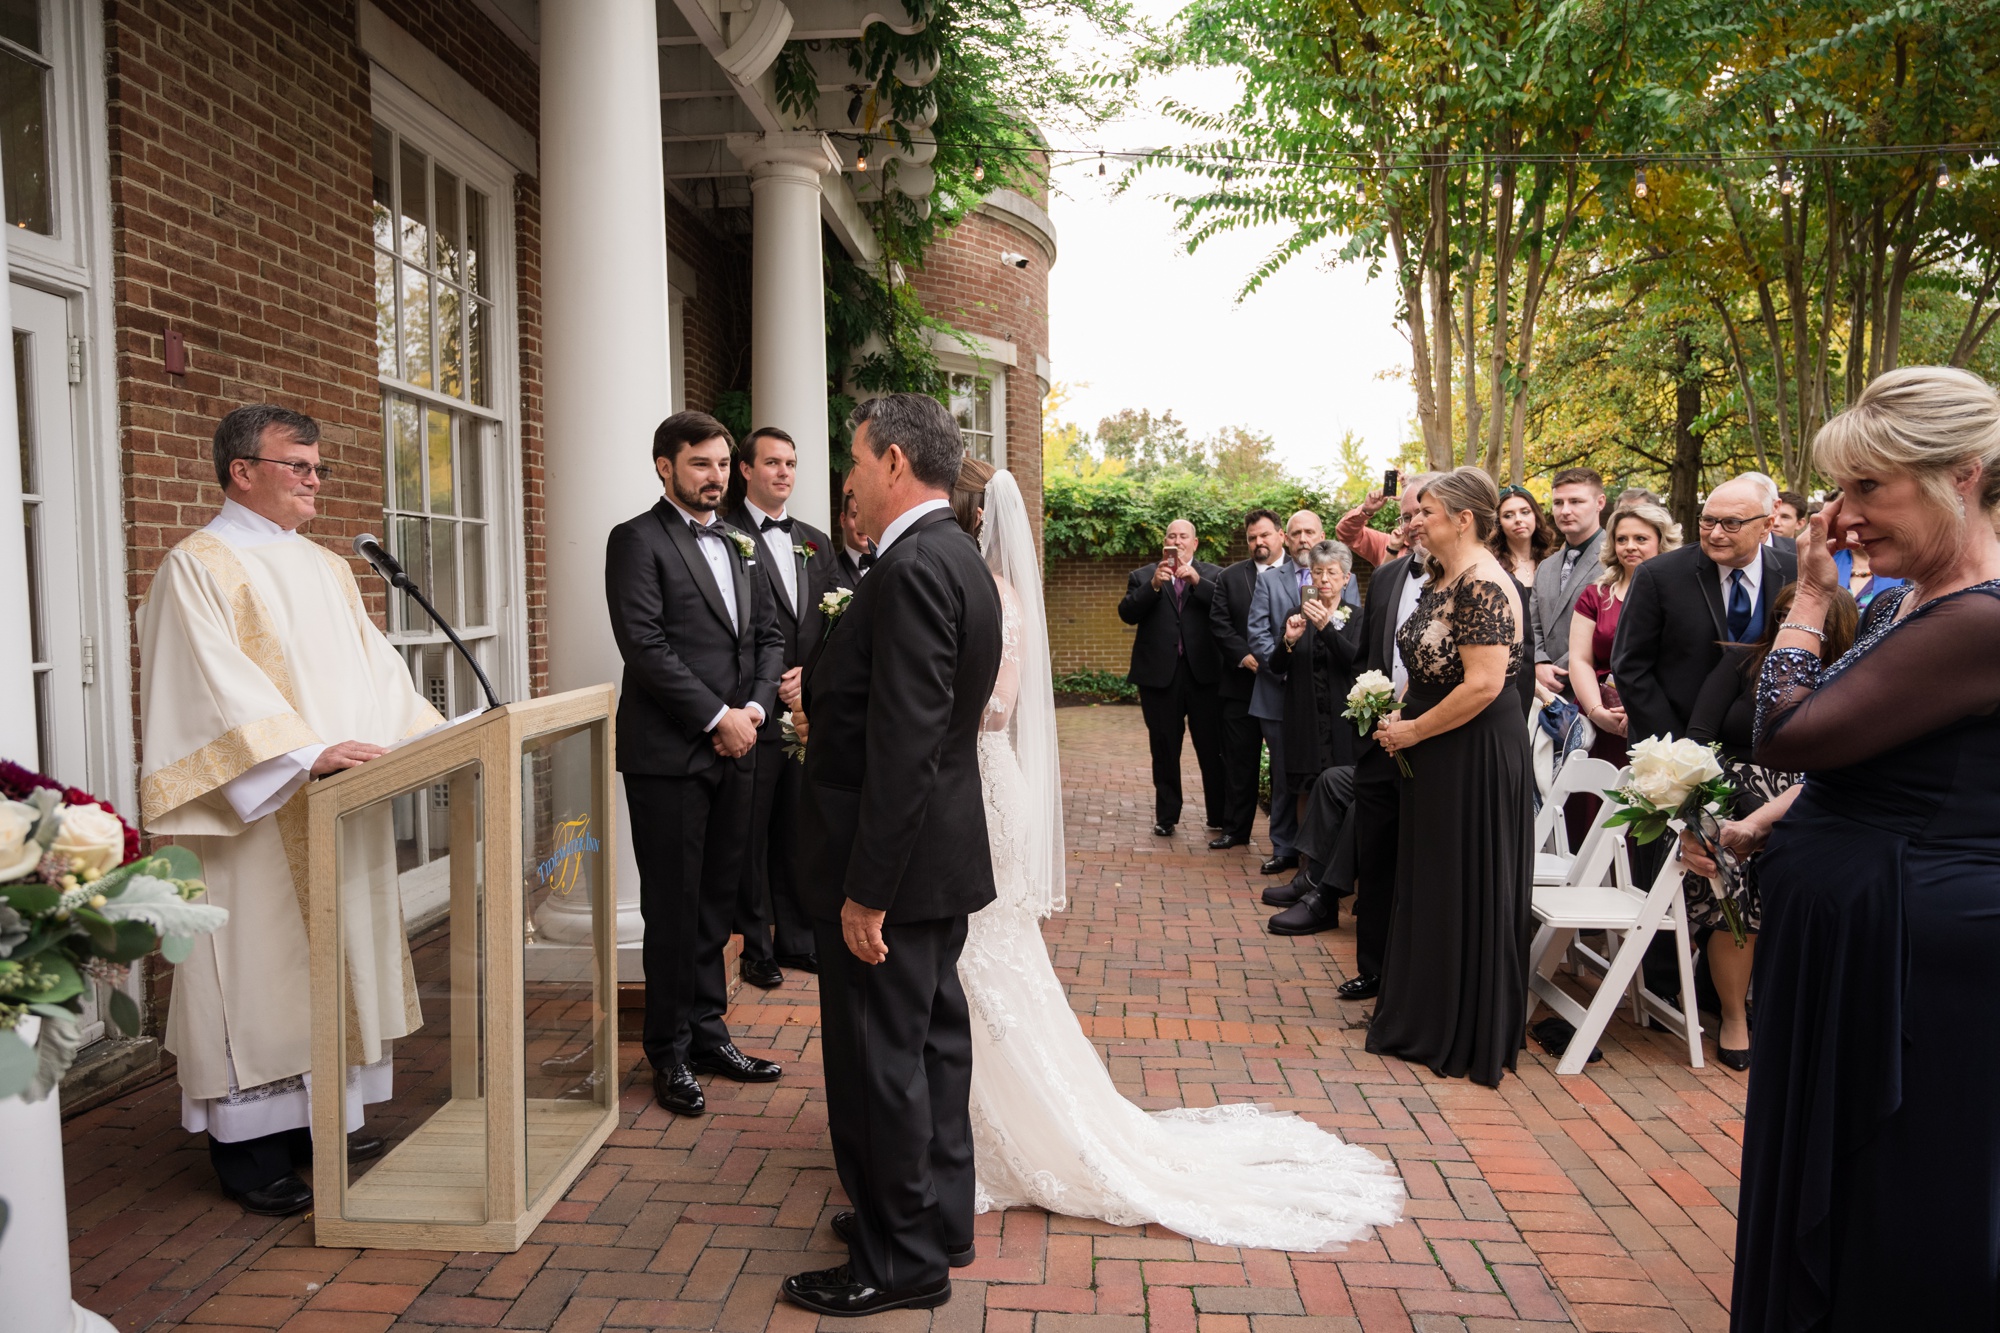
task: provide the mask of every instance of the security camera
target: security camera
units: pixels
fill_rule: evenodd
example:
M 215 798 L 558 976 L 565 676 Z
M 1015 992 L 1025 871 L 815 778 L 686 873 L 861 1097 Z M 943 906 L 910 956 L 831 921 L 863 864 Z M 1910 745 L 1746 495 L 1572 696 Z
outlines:
M 1011 251 L 1002 253 L 1001 258 L 1003 263 L 1015 269 L 1024 270 L 1029 267 L 1030 260 L 1027 255 Z

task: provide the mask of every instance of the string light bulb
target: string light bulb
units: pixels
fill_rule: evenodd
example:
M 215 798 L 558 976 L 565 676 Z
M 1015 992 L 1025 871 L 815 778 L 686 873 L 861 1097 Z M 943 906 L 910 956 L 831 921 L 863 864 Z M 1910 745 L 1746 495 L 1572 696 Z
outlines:
M 972 172 L 972 177 L 975 183 L 983 182 L 986 174 L 983 162 L 976 154 L 975 156 Z
M 1939 189 L 1949 188 L 1951 181 L 1950 173 L 1944 158 L 1940 156 L 1937 160 L 1936 184 Z
M 1795 194 L 1796 186 L 1789 170 L 1785 165 L 1780 164 L 1779 171 L 1779 192 L 1786 197 L 1791 197 Z
M 1635 196 L 1641 199 L 1647 198 L 1649 194 L 1649 189 L 1646 170 L 1644 166 L 1637 167 L 1633 189 Z
M 858 148 L 856 158 L 856 172 L 864 173 L 869 170 L 867 151 L 864 143 Z
M 1106 176 L 1106 168 L 1104 154 L 1100 153 L 1097 168 L 1097 174 L 1101 177 Z

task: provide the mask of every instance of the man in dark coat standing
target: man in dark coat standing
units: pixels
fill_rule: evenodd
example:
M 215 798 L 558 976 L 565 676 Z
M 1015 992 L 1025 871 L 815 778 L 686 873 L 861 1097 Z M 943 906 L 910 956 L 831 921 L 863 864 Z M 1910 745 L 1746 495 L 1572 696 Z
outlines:
M 1170 837 L 1182 814 L 1181 758 L 1183 726 L 1191 737 L 1201 774 L 1208 827 L 1220 830 L 1226 825 L 1226 803 L 1222 756 L 1220 699 L 1216 689 L 1222 666 L 1211 622 L 1213 592 L 1222 571 L 1216 565 L 1195 559 L 1197 536 L 1191 521 L 1177 518 L 1167 528 L 1162 559 L 1133 571 L 1117 611 L 1124 622 L 1137 627 L 1128 679 L 1138 690 L 1149 739 L 1156 810 L 1155 835 Z
M 811 925 L 799 903 L 797 891 L 797 824 L 802 768 L 784 749 L 780 717 L 799 703 L 802 662 L 819 641 L 823 627 L 819 599 L 834 580 L 835 555 L 829 535 L 787 512 L 797 466 L 797 448 L 787 432 L 768 427 L 753 431 L 738 453 L 735 472 L 743 494 L 726 516 L 733 525 L 760 538 L 759 568 L 774 598 L 777 626 L 784 641 L 783 673 L 779 685 L 779 713 L 765 719 L 756 746 L 750 842 L 735 913 L 735 929 L 744 939 L 740 974 L 749 983 L 768 990 L 782 983 L 781 965 L 807 972 L 817 971 Z
M 1220 702 L 1226 801 L 1223 828 L 1208 844 L 1217 851 L 1250 844 L 1258 802 L 1260 760 L 1263 744 L 1261 725 L 1249 710 L 1259 665 L 1248 641 L 1248 620 L 1259 573 L 1274 566 L 1285 553 L 1279 516 L 1267 509 L 1254 509 L 1245 516 L 1245 535 L 1250 555 L 1224 569 L 1216 580 L 1211 607 L 1211 627 L 1221 659 L 1217 692 Z
M 933 1308 L 951 1299 L 950 1268 L 972 1262 L 975 1179 L 969 1108 L 971 1069 L 970 1015 L 956 971 L 970 916 L 996 897 L 976 741 L 1002 660 L 1001 604 L 992 573 L 952 514 L 948 498 L 965 452 L 958 426 L 946 409 L 927 395 L 896 394 L 866 402 L 856 412 L 852 485 L 863 530 L 877 534 L 877 557 L 803 678 L 808 740 L 802 827 L 802 897 L 816 931 L 828 1114 L 836 1167 L 853 1209 L 834 1216 L 833 1229 L 850 1246 L 847 1265 L 793 1275 L 782 1284 L 787 1299 L 823 1315 L 860 1316 L 897 1308 Z
M 641 884 L 647 1002 L 643 1037 L 659 1104 L 678 1114 L 697 1115 L 706 1109 L 697 1069 L 743 1082 L 778 1079 L 779 1065 L 738 1052 L 722 1019 L 727 1001 L 723 959 L 748 839 L 757 730 L 776 712 L 784 649 L 769 583 L 757 561 L 758 542 L 716 516 L 727 486 L 732 442 L 726 427 L 706 413 L 682 412 L 665 419 L 654 435 L 653 458 L 666 494 L 651 510 L 612 529 L 606 556 L 606 593 L 611 625 L 625 665 L 616 724 L 616 765 L 624 777 Z

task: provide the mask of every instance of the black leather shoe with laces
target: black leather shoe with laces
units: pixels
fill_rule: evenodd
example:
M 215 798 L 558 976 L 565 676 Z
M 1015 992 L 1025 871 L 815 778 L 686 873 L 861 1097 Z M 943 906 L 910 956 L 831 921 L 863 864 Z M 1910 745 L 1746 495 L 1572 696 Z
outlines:
M 740 970 L 743 981 L 766 990 L 777 988 L 783 984 L 783 974 L 775 959 L 752 959 L 746 958 L 741 961 Z
M 689 1059 L 693 1070 L 715 1074 L 739 1082 L 765 1082 L 778 1080 L 782 1073 L 782 1067 L 774 1062 L 745 1055 L 731 1043 L 726 1043 L 712 1051 L 694 1055 Z
M 1225 833 L 1210 840 L 1207 845 L 1212 850 L 1225 850 L 1247 845 L 1247 839 L 1239 838 L 1232 834 Z
M 858 1317 L 901 1308 L 931 1309 L 945 1304 L 951 1299 L 951 1281 L 948 1274 L 931 1287 L 889 1291 L 855 1282 L 850 1265 L 843 1265 L 833 1268 L 800 1273 L 787 1278 L 782 1285 L 783 1294 L 795 1304 L 825 1316 Z
M 834 1233 L 843 1243 L 852 1244 L 856 1222 L 854 1210 L 841 1210 L 832 1217 L 830 1225 Z M 959 1249 L 947 1250 L 947 1259 L 951 1268 L 967 1267 L 976 1261 L 976 1248 L 972 1244 Z
M 695 1116 L 705 1113 L 705 1096 L 689 1065 L 681 1064 L 665 1071 L 655 1070 L 653 1078 L 653 1089 L 656 1102 L 664 1108 L 678 1115 Z

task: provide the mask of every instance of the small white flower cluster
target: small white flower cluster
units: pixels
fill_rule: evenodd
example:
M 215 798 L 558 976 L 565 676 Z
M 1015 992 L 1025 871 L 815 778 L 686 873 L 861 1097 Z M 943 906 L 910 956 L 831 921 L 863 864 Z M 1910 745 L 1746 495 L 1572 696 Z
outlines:
M 1350 619 L 1352 612 L 1352 608 L 1343 602 L 1332 614 L 1331 622 L 1336 629 L 1343 629 Z M 1377 675 L 1382 673 L 1370 673 Z
M 1696 789 L 1724 775 L 1713 748 L 1692 739 L 1654 736 L 1643 739 L 1630 746 L 1630 763 L 1632 776 L 1626 790 L 1648 802 L 1658 810 L 1678 810 Z
M 1350 710 L 1357 712 L 1367 710 L 1369 705 L 1376 701 L 1393 702 L 1393 686 L 1389 677 L 1380 671 L 1366 671 L 1357 677 L 1346 698 Z
M 845 587 L 837 587 L 824 594 L 818 606 L 822 614 L 829 621 L 835 620 L 846 610 L 854 595 L 852 590 Z

